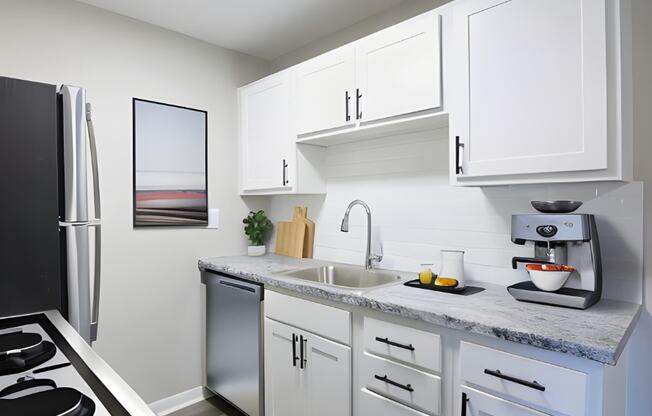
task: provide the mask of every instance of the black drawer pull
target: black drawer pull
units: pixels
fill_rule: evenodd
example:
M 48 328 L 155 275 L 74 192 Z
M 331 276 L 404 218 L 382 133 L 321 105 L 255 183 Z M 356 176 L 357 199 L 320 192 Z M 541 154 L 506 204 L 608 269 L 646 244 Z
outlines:
M 348 91 L 345 91 L 345 121 L 350 121 L 349 104 L 350 98 Z
M 293 332 L 292 337 L 292 363 L 293 367 L 296 367 L 296 363 L 298 359 L 297 355 L 296 354 L 296 345 L 297 337 Z
M 467 403 L 469 400 L 466 393 L 464 392 L 462 393 L 461 410 L 461 416 L 466 416 L 467 414 Z
M 374 378 L 394 386 L 405 390 L 411 392 L 415 391 L 414 390 L 411 385 L 412 384 L 407 384 L 405 385 L 389 379 L 387 375 L 382 376 L 376 375 L 374 375 Z
M 456 135 L 455 140 L 456 140 L 455 145 L 455 152 L 456 158 L 455 163 L 456 175 L 464 174 L 463 167 L 463 161 L 460 160 L 460 149 L 464 150 L 464 144 L 460 142 L 460 137 Z
M 411 344 L 407 345 L 398 343 L 390 340 L 387 338 L 375 337 L 375 340 L 382 343 L 412 351 L 414 351 L 415 347 Z
M 485 374 L 490 375 L 502 379 L 522 385 L 539 391 L 544 391 L 546 390 L 545 386 L 541 385 L 535 380 L 531 382 L 526 380 L 521 379 L 511 376 L 504 374 L 499 370 L 493 370 L 485 369 L 484 372 Z

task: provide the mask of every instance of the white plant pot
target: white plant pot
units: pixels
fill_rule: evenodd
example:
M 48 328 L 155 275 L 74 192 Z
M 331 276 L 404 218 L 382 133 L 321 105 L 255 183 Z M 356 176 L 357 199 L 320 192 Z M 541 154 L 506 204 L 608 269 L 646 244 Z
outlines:
M 261 256 L 265 254 L 266 252 L 266 246 L 262 245 L 263 246 L 248 246 L 248 255 L 251 256 Z

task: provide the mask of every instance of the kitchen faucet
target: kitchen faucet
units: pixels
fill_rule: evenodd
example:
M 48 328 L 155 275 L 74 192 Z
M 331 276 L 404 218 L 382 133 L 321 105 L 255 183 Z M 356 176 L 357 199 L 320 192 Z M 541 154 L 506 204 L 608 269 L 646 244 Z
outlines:
M 365 259 L 365 269 L 369 271 L 373 269 L 373 261 L 380 262 L 382 259 L 382 255 L 371 254 L 371 212 L 369 207 L 364 201 L 360 200 L 353 200 L 348 206 L 343 217 L 341 225 L 341 232 L 349 232 L 349 215 L 351 210 L 353 206 L 357 205 L 361 205 L 365 209 L 367 216 L 367 235 Z

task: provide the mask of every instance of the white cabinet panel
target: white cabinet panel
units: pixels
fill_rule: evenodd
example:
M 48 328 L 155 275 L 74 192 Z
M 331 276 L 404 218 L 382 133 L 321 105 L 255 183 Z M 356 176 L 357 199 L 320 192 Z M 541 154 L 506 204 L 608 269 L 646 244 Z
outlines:
M 267 416 L 303 416 L 307 415 L 320 416 L 350 416 L 352 407 L 351 390 L 351 348 L 325 339 L 312 333 L 281 323 L 269 318 L 264 318 L 265 344 L 264 348 L 265 382 L 265 407 Z
M 319 303 L 282 294 L 275 291 L 265 290 L 265 316 L 317 334 L 323 337 L 331 339 L 350 346 L 351 312 L 336 308 Z
M 304 416 L 304 400 L 301 394 L 303 382 L 303 375 L 298 362 L 298 352 L 296 342 L 293 349 L 293 336 L 298 337 L 299 330 L 266 318 L 264 319 L 265 345 L 264 359 L 265 367 L 265 415 L 270 416 Z M 293 356 L 293 350 L 297 352 L 297 356 Z
M 306 415 L 317 416 L 350 416 L 352 407 L 351 392 L 351 352 L 350 348 L 308 333 L 303 333 L 304 341 L 304 351 L 307 351 L 305 365 L 306 375 L 307 399 Z
M 366 389 L 361 389 L 359 394 L 360 408 L 360 416 L 424 416 L 428 415 L 403 405 L 387 398 L 381 396 Z
M 351 44 L 331 51 L 302 63 L 292 68 L 294 74 L 296 85 L 295 104 L 298 127 L 298 134 L 311 133 L 350 125 L 355 123 L 354 92 L 354 50 Z
M 605 0 L 467 0 L 454 7 L 455 91 L 451 115 L 451 137 L 460 136 L 463 171 L 460 177 L 473 177 L 599 170 L 607 169 L 607 99 L 606 16 Z
M 441 107 L 441 69 L 440 46 L 440 16 L 432 11 L 418 16 L 364 38 L 356 43 L 356 87 L 361 95 L 359 109 L 356 104 L 357 117 L 364 121 L 377 120 Z
M 441 379 L 437 376 L 393 362 L 389 360 L 364 353 L 361 358 L 360 369 L 360 376 L 362 381 L 367 389 L 397 401 L 403 404 L 434 415 L 439 415 L 441 406 Z
M 545 416 L 545 414 L 500 398 L 463 386 L 462 389 L 462 402 L 461 406 L 466 406 L 466 412 L 462 411 L 461 414 L 469 416 Z
M 527 358 L 463 341 L 460 348 L 460 376 L 462 380 L 501 394 L 513 397 L 540 407 L 554 410 L 570 416 L 585 416 L 588 384 L 588 377 L 585 373 Z
M 240 179 L 241 189 L 245 191 L 291 187 L 291 179 L 288 167 L 283 164 L 290 164 L 291 154 L 290 149 L 295 147 L 294 142 L 292 115 L 290 73 L 285 71 L 273 75 L 240 89 Z

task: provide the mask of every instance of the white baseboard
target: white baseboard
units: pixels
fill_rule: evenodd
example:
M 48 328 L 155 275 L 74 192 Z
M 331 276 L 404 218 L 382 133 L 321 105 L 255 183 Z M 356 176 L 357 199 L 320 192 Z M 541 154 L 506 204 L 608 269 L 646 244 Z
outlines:
M 208 390 L 202 386 L 198 386 L 189 390 L 176 394 L 148 404 L 151 409 L 159 416 L 164 416 L 208 398 L 214 395 Z

